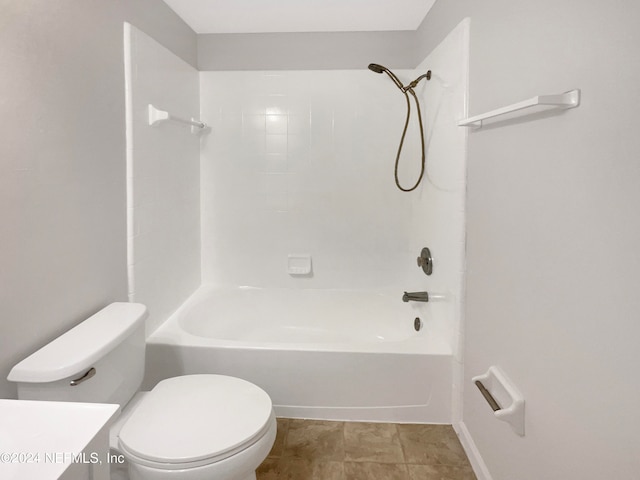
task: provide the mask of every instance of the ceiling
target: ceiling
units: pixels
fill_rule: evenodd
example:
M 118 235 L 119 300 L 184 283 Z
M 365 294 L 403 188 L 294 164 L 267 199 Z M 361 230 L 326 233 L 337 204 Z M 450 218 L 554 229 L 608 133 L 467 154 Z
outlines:
M 216 33 L 306 32 L 379 31 L 402 30 L 416 30 L 436 0 L 164 0 L 197 34 Z

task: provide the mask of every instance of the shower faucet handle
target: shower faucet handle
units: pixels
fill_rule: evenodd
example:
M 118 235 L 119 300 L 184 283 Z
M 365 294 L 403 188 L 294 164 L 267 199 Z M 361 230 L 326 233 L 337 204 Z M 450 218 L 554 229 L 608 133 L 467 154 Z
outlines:
M 421 267 L 426 275 L 431 275 L 433 271 L 433 260 L 431 256 L 430 248 L 425 247 L 422 250 L 419 257 L 417 257 L 417 263 L 418 267 Z

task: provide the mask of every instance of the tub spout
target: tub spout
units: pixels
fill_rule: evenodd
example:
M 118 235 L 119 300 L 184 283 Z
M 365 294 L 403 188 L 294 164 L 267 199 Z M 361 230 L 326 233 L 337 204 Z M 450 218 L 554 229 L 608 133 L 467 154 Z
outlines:
M 424 302 L 428 302 L 429 300 L 429 296 L 428 292 L 404 292 L 404 294 L 402 298 L 403 302 L 415 301 Z

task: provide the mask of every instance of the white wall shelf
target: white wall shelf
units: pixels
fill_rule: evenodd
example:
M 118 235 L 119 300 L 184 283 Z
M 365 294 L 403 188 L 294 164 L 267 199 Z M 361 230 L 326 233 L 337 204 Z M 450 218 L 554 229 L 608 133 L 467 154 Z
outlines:
M 580 89 L 576 89 L 560 94 L 535 96 L 529 99 L 500 108 L 478 115 L 460 120 L 458 123 L 459 126 L 471 127 L 481 127 L 484 120 L 493 118 L 510 113 L 538 106 L 548 106 L 563 109 L 568 109 L 577 107 L 580 103 Z

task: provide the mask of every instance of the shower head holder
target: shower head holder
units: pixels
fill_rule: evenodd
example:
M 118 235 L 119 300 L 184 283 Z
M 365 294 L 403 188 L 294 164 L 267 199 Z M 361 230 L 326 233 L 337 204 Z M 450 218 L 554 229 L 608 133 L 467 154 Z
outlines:
M 409 90 L 414 89 L 422 79 L 431 80 L 431 70 L 428 70 L 425 74 L 421 75 L 407 85 L 405 87 L 402 83 L 394 73 L 386 67 L 374 63 L 368 64 L 368 69 L 374 72 L 379 74 L 386 73 L 394 82 L 403 93 L 405 93 Z

